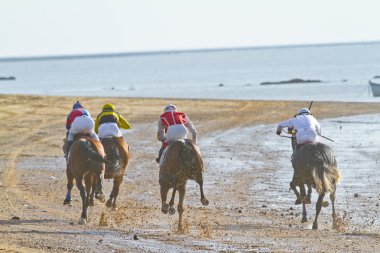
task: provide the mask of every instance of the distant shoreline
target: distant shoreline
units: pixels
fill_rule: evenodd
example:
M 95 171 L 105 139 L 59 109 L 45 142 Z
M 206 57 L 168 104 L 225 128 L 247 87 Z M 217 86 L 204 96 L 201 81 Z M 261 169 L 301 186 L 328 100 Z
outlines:
M 294 48 L 315 47 L 342 46 L 351 46 L 369 44 L 380 44 L 380 41 L 363 41 L 361 42 L 343 42 L 331 43 L 309 44 L 280 45 L 261 46 L 243 47 L 210 48 L 196 49 L 169 50 L 155 51 L 146 51 L 126 52 L 104 53 L 73 54 L 63 55 L 37 56 L 6 57 L 0 58 L 0 62 L 25 61 L 33 61 L 56 60 L 85 59 L 90 58 L 106 58 L 138 56 L 157 55 L 192 53 L 212 52 L 233 51 L 255 50 L 278 49 Z

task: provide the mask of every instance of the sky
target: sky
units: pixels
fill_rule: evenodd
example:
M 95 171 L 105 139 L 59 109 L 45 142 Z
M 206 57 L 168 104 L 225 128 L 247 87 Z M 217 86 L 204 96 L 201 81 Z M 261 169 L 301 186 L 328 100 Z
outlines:
M 379 17 L 380 7 L 380 0 L 133 0 L 64 0 L 0 0 L 0 58 L 11 57 L 88 54 L 141 52 L 150 51 L 225 48 L 288 45 L 374 41 L 380 41 Z

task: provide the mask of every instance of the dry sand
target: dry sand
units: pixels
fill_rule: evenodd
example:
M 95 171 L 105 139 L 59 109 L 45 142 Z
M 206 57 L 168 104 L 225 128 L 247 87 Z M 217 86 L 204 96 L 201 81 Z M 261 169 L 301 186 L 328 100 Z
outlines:
M 320 230 L 316 231 L 300 225 L 299 206 L 292 206 L 294 197 L 287 187 L 270 188 L 273 195 L 280 194 L 290 199 L 288 205 L 278 209 L 267 207 L 265 199 L 260 198 L 261 190 L 268 190 L 273 173 L 273 168 L 262 166 L 257 171 L 255 167 L 226 172 L 206 167 L 205 180 L 206 195 L 210 201 L 210 206 L 204 207 L 200 204 L 197 184 L 189 182 L 185 205 L 185 232 L 179 233 L 176 228 L 178 215 L 169 216 L 161 213 L 158 179 L 158 167 L 154 160 L 160 145 L 156 138 L 156 123 L 163 108 L 168 102 L 176 104 L 179 109 L 187 113 L 197 128 L 200 140 L 231 129 L 253 125 L 270 124 L 286 119 L 302 107 L 308 107 L 309 102 L 277 101 L 237 101 L 105 98 L 79 98 L 95 118 L 104 103 L 112 102 L 134 127 L 127 131 L 125 137 L 131 148 L 132 160 L 128 166 L 125 180 L 121 187 L 118 210 L 111 211 L 98 201 L 91 210 L 88 225 L 78 225 L 81 205 L 77 189 L 73 190 L 73 206 L 62 206 L 66 191 L 65 164 L 61 147 L 65 131 L 65 118 L 76 98 L 31 96 L 0 95 L 0 117 L 2 125 L 0 132 L 0 251 L 11 252 L 188 252 L 196 251 L 243 252 L 377 252 L 380 240 L 380 234 L 364 228 L 351 230 L 344 219 L 339 230 L 331 229 L 329 215 L 320 219 Z M 223 153 L 213 153 L 212 145 L 202 148 L 206 165 L 216 161 L 222 163 L 225 157 L 241 156 L 242 162 L 259 159 L 258 163 L 276 161 L 276 155 L 268 154 L 255 143 L 255 135 L 245 142 L 224 148 Z M 318 119 L 380 112 L 380 103 L 352 103 L 318 102 L 313 105 L 313 113 Z M 106 193 L 110 192 L 111 182 L 107 182 Z M 357 199 L 354 204 L 365 205 Z M 283 165 L 290 168 L 290 162 Z M 308 217 L 314 218 L 314 211 Z M 272 138 L 276 138 L 274 128 Z

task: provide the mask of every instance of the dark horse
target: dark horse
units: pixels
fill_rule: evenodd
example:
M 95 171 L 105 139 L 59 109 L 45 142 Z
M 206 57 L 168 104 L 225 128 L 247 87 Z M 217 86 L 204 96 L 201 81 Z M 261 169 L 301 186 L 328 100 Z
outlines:
M 340 178 L 340 173 L 337 167 L 337 163 L 333 151 L 328 145 L 321 143 L 310 143 L 302 146 L 296 151 L 293 153 L 292 164 L 294 171 L 293 178 L 290 184 L 290 186 L 296 195 L 297 199 L 296 204 L 302 203 L 303 209 L 302 223 L 307 221 L 307 216 L 305 204 L 311 203 L 311 187 L 315 188 L 319 194 L 318 200 L 316 204 L 316 214 L 312 228 L 314 229 L 318 229 L 317 219 L 322 207 L 324 197 L 326 193 L 330 193 L 330 199 L 332 203 L 332 216 L 335 225 L 336 216 L 335 211 L 335 199 L 336 185 Z M 306 196 L 305 187 L 305 183 L 308 187 L 308 193 Z M 300 188 L 300 192 L 296 189 L 296 185 Z
M 182 231 L 182 215 L 184 211 L 183 203 L 186 189 L 186 183 L 188 179 L 194 180 L 200 185 L 201 203 L 206 206 L 210 203 L 205 197 L 203 190 L 203 179 L 204 167 L 202 158 L 198 146 L 190 140 L 186 139 L 187 140 L 178 140 L 170 144 L 164 153 L 163 161 L 160 165 L 159 177 L 162 205 L 161 211 L 165 214 L 169 212 L 171 214 L 175 214 L 174 201 L 176 191 L 178 190 L 179 194 L 179 202 L 177 208 L 179 215 L 178 229 Z M 168 191 L 173 188 L 172 196 L 169 204 L 166 203 Z
M 101 141 L 103 145 L 106 155 L 107 159 L 110 163 L 106 165 L 104 179 L 114 179 L 113 186 L 110 196 L 109 200 L 106 202 L 106 206 L 116 208 L 116 199 L 118 195 L 119 191 L 120 184 L 122 183 L 125 171 L 130 157 L 129 148 L 125 141 L 124 141 L 123 137 L 111 137 L 107 138 L 102 138 Z
M 66 174 L 67 174 L 67 193 L 63 204 L 70 204 L 71 200 L 71 191 L 73 187 L 73 181 L 75 180 L 81 196 L 82 202 L 82 212 L 79 224 L 86 224 L 88 216 L 88 206 L 93 206 L 93 198 L 96 190 L 96 198 L 103 202 L 105 201 L 105 197 L 102 192 L 102 188 L 104 179 L 105 163 L 108 163 L 103 156 L 105 156 L 103 147 L 101 142 L 84 135 L 77 135 L 74 142 L 71 147 L 68 158 Z M 83 186 L 83 181 L 84 179 L 85 186 Z

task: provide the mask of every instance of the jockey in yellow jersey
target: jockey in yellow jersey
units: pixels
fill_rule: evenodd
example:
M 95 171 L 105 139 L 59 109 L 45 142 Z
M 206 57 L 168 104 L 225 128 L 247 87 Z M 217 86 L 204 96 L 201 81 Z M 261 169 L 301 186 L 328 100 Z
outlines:
M 121 137 L 122 135 L 120 128 L 125 129 L 130 129 L 131 125 L 116 111 L 114 105 L 110 104 L 105 104 L 103 107 L 102 111 L 97 117 L 95 123 L 95 132 L 99 134 L 99 138 L 114 137 Z

